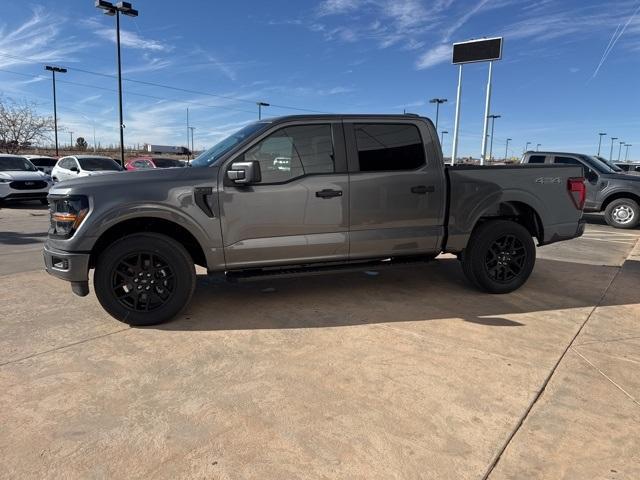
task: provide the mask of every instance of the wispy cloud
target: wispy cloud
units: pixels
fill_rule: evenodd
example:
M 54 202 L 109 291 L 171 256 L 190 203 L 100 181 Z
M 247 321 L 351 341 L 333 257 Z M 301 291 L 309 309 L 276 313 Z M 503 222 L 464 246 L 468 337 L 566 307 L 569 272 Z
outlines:
M 125 29 L 120 28 L 120 37 L 121 45 L 131 48 L 156 52 L 169 52 L 173 50 L 173 46 L 154 39 L 144 37 L 138 33 Z M 111 27 L 107 27 L 97 20 L 92 18 L 82 20 L 81 24 L 101 38 L 108 40 L 114 43 L 116 42 L 116 34 L 115 29 Z
M 5 24 L 0 25 L 0 52 L 10 56 L 0 55 L 0 67 L 4 67 L 21 64 L 55 62 L 62 60 L 73 61 L 73 55 L 87 47 L 86 42 L 82 42 L 70 35 L 62 35 L 64 20 L 40 7 L 32 8 L 32 16 L 22 24 L 17 26 L 12 30 Z
M 443 63 L 450 59 L 452 54 L 452 46 L 448 44 L 442 44 L 428 50 L 420 56 L 416 62 L 416 68 L 420 70 L 429 68 L 438 64 Z

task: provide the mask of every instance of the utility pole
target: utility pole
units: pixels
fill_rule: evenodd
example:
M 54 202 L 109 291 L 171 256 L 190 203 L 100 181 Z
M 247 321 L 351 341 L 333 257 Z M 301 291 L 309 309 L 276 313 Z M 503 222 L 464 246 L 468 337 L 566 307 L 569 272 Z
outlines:
M 490 150 L 489 153 L 489 161 L 491 161 L 492 157 L 492 150 L 494 134 L 494 127 L 495 119 L 497 118 L 501 118 L 501 115 L 489 115 L 488 118 L 492 119 L 491 130 Z M 491 63 L 490 61 L 490 65 L 491 67 Z
M 58 140 L 57 117 L 56 91 L 56 87 L 55 76 L 56 72 L 61 73 L 66 73 L 68 69 L 47 65 L 46 64 L 45 70 L 52 72 L 53 94 L 54 118 L 55 143 L 56 156 L 59 156 L 58 147 Z
M 435 127 L 436 133 L 438 129 L 439 109 L 440 104 L 446 103 L 449 100 L 445 98 L 434 98 L 429 100 L 429 103 L 436 104 L 436 112 Z
M 197 127 L 190 126 L 189 128 L 191 132 L 191 151 L 193 155 L 194 149 L 194 141 L 193 139 L 194 133 L 193 133 L 196 128 Z
M 601 147 L 602 137 L 607 135 L 607 134 L 602 132 L 600 133 L 599 134 L 599 138 L 598 151 L 597 153 L 598 157 L 600 155 Z
M 120 149 L 121 163 L 123 168 L 125 167 L 124 150 L 124 127 L 123 116 L 122 93 L 121 53 L 120 24 L 120 13 L 132 17 L 138 17 L 138 11 L 132 8 L 131 3 L 122 1 L 115 5 L 105 0 L 95 0 L 95 7 L 104 10 L 105 15 L 116 16 L 116 33 L 117 55 L 118 90 L 119 112 Z
M 266 107 L 270 106 L 270 104 L 265 102 L 259 101 L 260 102 L 256 102 L 256 103 L 258 107 L 258 119 L 261 120 L 261 111 L 262 107 Z
M 505 163 L 507 160 L 508 152 L 509 142 L 513 139 L 511 138 L 507 138 L 506 142 L 505 153 L 505 159 L 504 157 Z
M 612 161 L 613 150 L 614 142 L 614 141 L 618 139 L 618 137 L 611 137 L 611 146 L 609 160 Z
M 71 131 L 70 132 L 70 148 L 72 151 L 73 147 L 73 133 L 75 132 Z
M 187 141 L 186 146 L 187 144 L 187 150 L 189 150 L 189 138 L 190 132 L 189 113 L 189 107 L 187 107 L 186 110 L 187 131 Z M 187 159 L 188 160 L 190 160 L 191 156 L 191 154 L 188 154 Z

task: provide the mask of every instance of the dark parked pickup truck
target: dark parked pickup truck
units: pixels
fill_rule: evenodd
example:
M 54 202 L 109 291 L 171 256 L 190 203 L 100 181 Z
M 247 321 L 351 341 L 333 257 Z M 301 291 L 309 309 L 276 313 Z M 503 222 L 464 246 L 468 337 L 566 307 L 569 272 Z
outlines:
M 585 192 L 582 170 L 579 166 L 526 165 L 485 167 L 444 165 L 437 134 L 430 119 L 409 115 L 319 115 L 285 117 L 251 123 L 192 160 L 191 168 L 145 170 L 60 182 L 50 192 L 51 227 L 44 251 L 47 272 L 70 282 L 76 295 L 88 295 L 88 271 L 95 268 L 93 280 L 96 295 L 105 309 L 116 318 L 132 325 L 147 325 L 168 321 L 188 304 L 196 284 L 194 264 L 230 277 L 293 274 L 430 260 L 441 252 L 457 253 L 469 282 L 490 293 L 509 293 L 524 284 L 534 267 L 536 252 L 533 237 L 542 245 L 581 236 L 584 226 L 581 216 Z
M 551 165 L 574 165 L 582 168 L 586 179 L 586 198 L 584 212 L 604 212 L 605 221 L 613 227 L 628 229 L 636 227 L 640 221 L 640 176 L 632 175 L 625 172 L 618 172 L 606 161 L 600 157 L 574 153 L 552 152 L 527 152 L 523 155 L 522 163 L 526 164 Z

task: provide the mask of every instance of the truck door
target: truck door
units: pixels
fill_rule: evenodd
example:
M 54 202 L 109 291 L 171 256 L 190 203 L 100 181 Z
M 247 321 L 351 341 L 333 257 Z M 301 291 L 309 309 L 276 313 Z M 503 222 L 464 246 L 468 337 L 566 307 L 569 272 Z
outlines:
M 440 147 L 438 143 L 433 141 L 426 123 L 400 119 L 392 121 L 381 121 L 345 122 L 345 130 L 350 178 L 350 259 L 373 257 L 409 255 L 434 253 L 439 251 L 444 231 L 445 185 L 444 171 L 441 158 L 436 152 Z
M 294 122 L 277 126 L 265 133 L 238 155 L 226 162 L 220 170 L 219 192 L 223 241 L 227 269 L 341 260 L 348 258 L 348 210 L 349 188 L 342 123 L 324 120 L 317 122 Z M 259 162 L 261 179 L 249 185 L 239 185 L 229 178 L 228 172 L 236 162 Z

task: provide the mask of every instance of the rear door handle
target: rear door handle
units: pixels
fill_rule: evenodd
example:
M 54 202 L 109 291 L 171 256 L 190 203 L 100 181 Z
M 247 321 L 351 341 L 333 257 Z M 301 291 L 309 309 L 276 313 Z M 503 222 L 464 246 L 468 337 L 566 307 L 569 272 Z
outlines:
M 338 190 L 328 189 L 324 189 L 315 193 L 315 196 L 319 198 L 329 198 L 342 196 L 343 192 Z
M 432 185 L 427 186 L 421 185 L 417 186 L 415 186 L 411 188 L 411 192 L 417 194 L 422 194 L 431 193 L 435 192 L 435 187 Z

